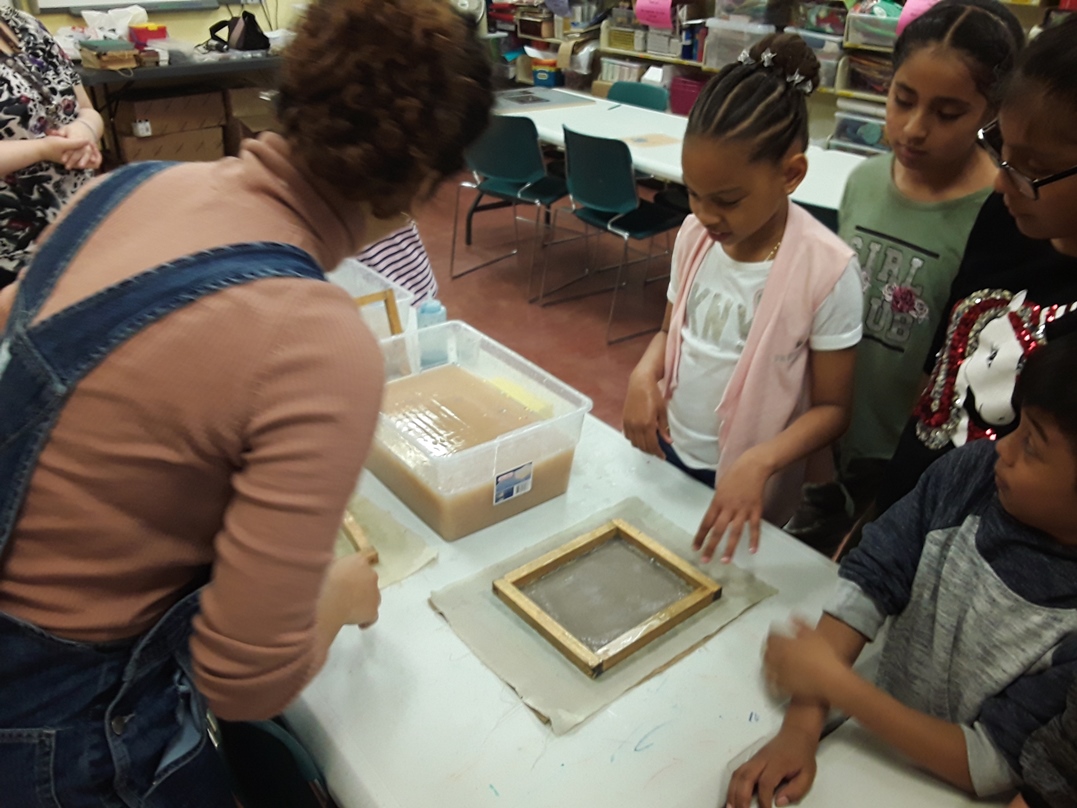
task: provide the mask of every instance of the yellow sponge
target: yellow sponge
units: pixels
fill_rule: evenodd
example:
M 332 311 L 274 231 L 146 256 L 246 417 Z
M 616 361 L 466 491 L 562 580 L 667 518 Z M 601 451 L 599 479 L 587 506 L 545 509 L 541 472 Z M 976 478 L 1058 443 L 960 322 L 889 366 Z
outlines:
M 551 419 L 554 415 L 553 404 L 530 392 L 519 384 L 509 379 L 498 377 L 487 380 L 493 385 L 508 396 L 524 406 L 542 419 Z

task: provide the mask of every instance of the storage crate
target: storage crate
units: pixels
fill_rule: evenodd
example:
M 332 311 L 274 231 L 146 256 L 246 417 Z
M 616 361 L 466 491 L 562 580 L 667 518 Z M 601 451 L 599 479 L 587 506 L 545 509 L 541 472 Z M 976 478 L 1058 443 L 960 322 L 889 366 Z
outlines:
M 555 68 L 543 67 L 537 67 L 532 70 L 534 87 L 555 87 L 562 86 L 564 82 L 564 76 L 563 72 Z
M 688 116 L 697 98 L 706 84 L 708 80 L 679 76 L 673 78 L 670 87 L 670 111 L 676 114 Z
M 848 12 L 844 4 L 840 2 L 801 2 L 798 14 L 798 24 L 801 29 L 835 35 L 842 37 L 846 28 Z
M 850 153 L 866 157 L 870 157 L 886 153 L 888 150 L 876 147 L 865 146 L 858 144 L 849 143 L 831 138 L 827 144 L 828 149 Z
M 708 33 L 705 40 L 704 57 L 704 64 L 709 67 L 720 68 L 737 61 L 742 52 L 750 47 L 767 35 L 775 31 L 774 26 L 756 23 L 710 18 L 707 22 Z
M 840 110 L 835 113 L 835 126 L 834 139 L 857 145 L 883 149 L 889 146 L 886 135 L 885 126 L 885 120 Z
M 417 378 L 455 366 L 484 383 L 484 392 L 494 387 L 514 409 L 524 408 L 531 416 L 529 422 L 487 441 L 448 452 L 430 429 L 417 428 L 405 415 L 388 416 L 383 407 L 367 467 L 408 506 L 446 540 L 452 540 L 505 519 L 564 492 L 586 413 L 591 409 L 591 400 L 505 347 L 460 321 L 452 321 L 381 341 L 387 376 L 386 402 L 390 402 L 395 383 L 422 384 Z M 423 367 L 422 357 L 437 356 L 443 361 L 436 367 Z M 421 398 L 412 409 L 420 420 L 424 418 Z M 442 398 L 444 388 L 440 387 L 432 397 Z
M 848 45 L 887 48 L 892 48 L 897 38 L 898 17 L 882 17 L 869 14 L 859 14 L 850 12 L 847 18 L 845 38 Z

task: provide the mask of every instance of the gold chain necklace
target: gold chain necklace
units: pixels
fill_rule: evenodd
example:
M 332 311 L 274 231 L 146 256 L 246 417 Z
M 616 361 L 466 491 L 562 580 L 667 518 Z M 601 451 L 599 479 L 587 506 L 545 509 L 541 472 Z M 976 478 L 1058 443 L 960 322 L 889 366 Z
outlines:
M 782 239 L 778 239 L 780 240 L 775 244 L 773 248 L 764 260 L 765 261 L 769 261 L 774 259 L 782 243 Z

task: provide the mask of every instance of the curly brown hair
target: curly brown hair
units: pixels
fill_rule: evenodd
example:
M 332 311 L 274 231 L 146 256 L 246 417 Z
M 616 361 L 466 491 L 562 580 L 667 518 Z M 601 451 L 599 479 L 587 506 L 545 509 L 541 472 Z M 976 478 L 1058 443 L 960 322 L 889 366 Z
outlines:
M 285 136 L 307 168 L 349 200 L 369 202 L 375 215 L 383 218 L 405 209 L 425 187 L 432 187 L 464 167 L 464 150 L 479 137 L 486 126 L 493 101 L 491 68 L 485 51 L 475 35 L 474 26 L 444 0 L 320 0 L 309 7 L 284 58 L 278 111 Z

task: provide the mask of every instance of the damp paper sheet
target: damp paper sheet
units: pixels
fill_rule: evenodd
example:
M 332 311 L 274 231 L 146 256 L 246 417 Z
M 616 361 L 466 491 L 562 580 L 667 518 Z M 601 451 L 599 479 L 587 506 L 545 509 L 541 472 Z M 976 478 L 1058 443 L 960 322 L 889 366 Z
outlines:
M 588 678 L 495 596 L 491 582 L 518 567 L 618 517 L 694 564 L 697 558 L 691 547 L 692 535 L 668 521 L 637 498 L 632 497 L 477 574 L 433 593 L 429 601 L 479 659 L 519 694 L 523 701 L 559 735 L 567 732 L 635 686 L 683 657 L 749 608 L 777 591 L 735 565 L 722 565 L 716 560 L 699 568 L 723 586 L 721 598 L 596 679 Z
M 438 554 L 421 537 L 395 520 L 390 514 L 375 505 L 364 496 L 356 495 L 348 503 L 348 508 L 378 553 L 379 559 L 374 568 L 378 574 L 379 588 L 384 589 L 408 577 L 435 559 Z M 355 548 L 340 530 L 335 547 L 335 553 L 338 558 L 355 552 Z

